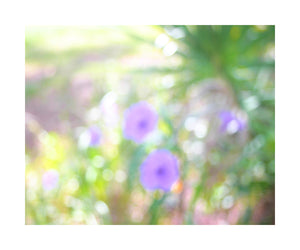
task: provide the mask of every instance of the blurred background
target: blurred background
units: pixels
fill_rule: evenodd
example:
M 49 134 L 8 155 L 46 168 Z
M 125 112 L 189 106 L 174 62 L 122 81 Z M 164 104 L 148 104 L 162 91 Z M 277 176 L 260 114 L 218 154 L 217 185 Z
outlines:
M 25 93 L 26 97 L 25 112 L 26 160 L 26 224 L 215 224 L 275 224 L 275 82 L 275 26 L 187 26 L 175 25 L 171 26 L 117 26 L 83 27 L 62 26 L 56 27 L 42 26 L 26 27 L 25 42 Z M 171 192 L 145 190 L 139 180 L 139 167 L 149 152 L 159 148 L 169 149 L 180 161 L 180 179 L 173 187 Z M 138 144 L 123 137 L 124 113 L 129 106 L 140 101 L 145 101 L 152 105 L 159 116 L 157 129 L 142 143 Z

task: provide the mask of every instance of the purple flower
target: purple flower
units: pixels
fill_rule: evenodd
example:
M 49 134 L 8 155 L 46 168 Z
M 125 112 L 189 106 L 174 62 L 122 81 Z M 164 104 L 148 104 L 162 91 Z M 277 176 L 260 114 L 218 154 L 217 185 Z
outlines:
M 53 169 L 52 169 L 45 172 L 42 177 L 42 185 L 45 191 L 46 190 L 51 190 L 55 188 L 57 186 L 59 178 L 59 175 L 57 171 Z
M 179 172 L 178 161 L 176 157 L 170 152 L 168 150 L 162 149 L 163 150 L 158 150 L 151 152 L 142 164 L 140 168 L 140 180 L 145 189 L 153 190 L 157 189 L 161 189 L 165 191 L 170 191 L 173 184 L 178 180 L 179 176 Z
M 222 111 L 221 113 L 220 111 L 219 117 L 221 121 L 221 123 L 220 130 L 223 132 L 227 132 L 231 134 L 233 134 L 239 131 L 242 131 L 246 126 L 245 122 L 236 116 L 233 112 L 227 111 Z
M 89 141 L 89 146 L 94 147 L 98 146 L 100 144 L 101 140 L 101 133 L 100 129 L 96 126 L 92 126 L 88 129 Z
M 130 108 L 126 110 L 125 115 L 124 133 L 125 137 L 134 141 L 137 143 L 141 143 L 149 133 L 155 129 L 157 124 L 158 119 L 158 115 L 157 114 L 148 103 L 144 102 L 138 102 L 140 103 L 133 104 Z

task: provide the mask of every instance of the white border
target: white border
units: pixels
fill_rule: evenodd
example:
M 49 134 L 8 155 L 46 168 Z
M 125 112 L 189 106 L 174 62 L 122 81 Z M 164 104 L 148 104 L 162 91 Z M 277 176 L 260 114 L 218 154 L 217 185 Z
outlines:
M 297 224 L 299 220 L 299 194 L 298 190 L 299 168 L 299 104 L 299 25 L 297 25 L 298 8 L 293 1 L 285 1 L 280 5 L 272 1 L 246 1 L 196 1 L 196 5 L 189 1 L 111 1 L 107 4 L 89 1 L 78 2 L 72 1 L 39 1 L 7 2 L 1 8 L 1 54 L 1 129 L 2 135 L 1 146 L 0 185 L 1 209 L 0 218 L 1 232 L 0 249 L 21 249 L 25 248 L 36 249 L 89 249 L 93 248 L 122 249 L 126 247 L 136 249 L 218 249 L 271 249 L 277 247 L 281 249 L 299 249 Z M 276 226 L 25 226 L 24 153 L 24 101 L 24 27 L 31 24 L 46 25 L 83 25 L 126 24 L 276 24 Z

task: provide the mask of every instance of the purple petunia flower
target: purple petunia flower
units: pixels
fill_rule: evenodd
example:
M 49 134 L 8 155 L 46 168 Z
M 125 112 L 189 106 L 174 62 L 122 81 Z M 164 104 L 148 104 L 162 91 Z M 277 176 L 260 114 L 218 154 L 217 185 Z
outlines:
M 42 177 L 42 185 L 44 189 L 44 190 L 48 191 L 53 189 L 57 186 L 59 178 L 59 175 L 57 171 L 53 169 L 52 169 L 45 172 Z
M 157 114 L 148 103 L 144 102 L 138 102 L 140 103 L 133 104 L 130 108 L 126 110 L 125 115 L 124 133 L 125 137 L 134 141 L 137 143 L 141 143 L 149 133 L 153 131 L 156 127 L 158 119 L 158 115 Z
M 233 112 L 227 111 L 222 111 L 221 113 L 220 111 L 219 117 L 221 121 L 221 123 L 220 130 L 223 132 L 229 132 L 227 133 L 233 134 L 239 131 L 241 131 L 246 127 L 246 123 L 235 115 Z
M 140 168 L 140 180 L 145 189 L 153 190 L 157 189 L 161 189 L 165 191 L 170 191 L 173 184 L 178 180 L 179 176 L 179 170 L 178 161 L 176 157 L 170 152 L 168 150 L 162 149 L 163 150 L 158 150 L 151 152 L 142 164 Z

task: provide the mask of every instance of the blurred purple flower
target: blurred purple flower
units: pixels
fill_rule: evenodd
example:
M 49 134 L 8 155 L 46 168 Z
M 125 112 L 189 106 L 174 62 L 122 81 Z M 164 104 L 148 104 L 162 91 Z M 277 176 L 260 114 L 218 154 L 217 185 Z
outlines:
M 90 126 L 88 130 L 89 138 L 90 138 L 89 141 L 89 146 L 94 147 L 98 146 L 100 144 L 101 140 L 101 133 L 100 129 L 96 126 L 91 126 L 91 128 Z
M 223 132 L 227 132 L 231 134 L 233 134 L 244 129 L 245 129 L 246 125 L 245 121 L 242 120 L 236 116 L 233 112 L 229 111 L 222 111 L 221 113 L 220 111 L 219 117 L 221 121 L 221 123 L 220 130 Z
M 51 190 L 55 188 L 57 186 L 59 178 L 59 175 L 57 171 L 53 169 L 52 169 L 45 172 L 42 177 L 42 185 L 45 191 L 46 190 Z
M 161 189 L 165 191 L 170 191 L 173 184 L 178 180 L 179 176 L 179 170 L 178 161 L 176 157 L 170 152 L 168 150 L 162 149 L 163 150 L 158 150 L 151 152 L 142 164 L 140 168 L 140 180 L 145 189 L 153 190 L 157 189 Z
M 125 115 L 124 133 L 125 137 L 134 141 L 137 143 L 141 143 L 150 132 L 154 130 L 157 124 L 158 119 L 158 115 L 157 114 L 148 103 L 144 102 L 140 102 L 135 104 L 134 104 L 126 110 Z

